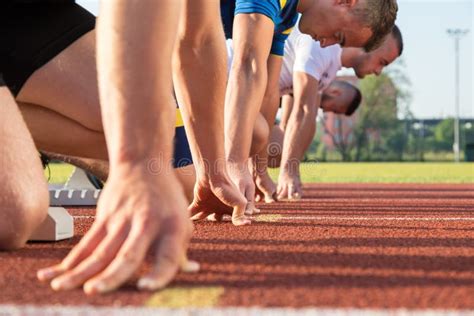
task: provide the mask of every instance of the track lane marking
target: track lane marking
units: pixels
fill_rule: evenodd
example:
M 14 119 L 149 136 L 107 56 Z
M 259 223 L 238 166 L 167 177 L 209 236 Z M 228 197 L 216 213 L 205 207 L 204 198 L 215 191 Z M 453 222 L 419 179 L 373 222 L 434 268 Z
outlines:
M 349 308 L 345 309 L 331 308 L 262 308 L 258 307 L 240 308 L 231 307 L 215 308 L 181 308 L 177 309 L 165 308 L 157 308 L 135 307 L 126 306 L 120 307 L 97 307 L 84 305 L 82 306 L 43 306 L 25 305 L 21 306 L 13 305 L 0 305 L 0 315 L 66 315 L 70 316 L 89 315 L 125 315 L 159 315 L 166 316 L 170 315 L 191 316 L 225 315 L 240 316 L 349 316 L 358 316 L 362 315 L 369 316 L 435 316 L 464 316 L 473 315 L 473 310 L 453 310 L 431 309 L 422 310 L 398 309 L 361 309 Z
M 261 214 L 252 218 L 258 222 L 275 222 L 297 220 L 333 220 L 368 221 L 380 221 L 384 220 L 397 221 L 474 221 L 474 217 L 399 217 L 381 216 L 375 217 L 353 216 L 305 216 L 287 216 L 279 214 Z M 97 217 L 94 215 L 87 216 L 83 215 L 77 215 L 72 217 L 75 219 L 94 219 Z
M 253 219 L 257 220 L 255 221 L 266 222 L 267 217 L 272 220 L 270 222 L 280 221 L 303 220 L 341 220 L 364 221 L 379 221 L 383 220 L 400 221 L 474 221 L 474 217 L 408 217 L 410 216 L 404 217 L 382 216 L 375 217 L 357 216 L 309 216 L 305 215 L 303 216 L 287 216 L 279 214 L 275 214 L 272 218 L 271 215 L 262 214 L 257 216 Z

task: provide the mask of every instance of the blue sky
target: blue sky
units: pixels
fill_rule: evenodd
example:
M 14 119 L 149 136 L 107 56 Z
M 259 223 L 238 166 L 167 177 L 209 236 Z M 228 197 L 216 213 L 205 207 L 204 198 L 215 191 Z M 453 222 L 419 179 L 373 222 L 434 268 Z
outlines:
M 397 23 L 401 29 L 404 37 L 405 47 L 403 56 L 406 73 L 411 82 L 411 90 L 413 97 L 411 109 L 415 116 L 421 118 L 444 117 L 454 116 L 454 40 L 449 37 L 445 31 L 449 28 L 471 29 L 470 33 L 463 38 L 460 51 L 461 69 L 461 116 L 466 117 L 474 117 L 473 92 L 474 88 L 472 75 L 474 71 L 473 54 L 473 36 L 474 0 L 399 0 L 399 11 Z M 79 0 L 78 2 L 97 15 L 98 9 L 98 0 Z

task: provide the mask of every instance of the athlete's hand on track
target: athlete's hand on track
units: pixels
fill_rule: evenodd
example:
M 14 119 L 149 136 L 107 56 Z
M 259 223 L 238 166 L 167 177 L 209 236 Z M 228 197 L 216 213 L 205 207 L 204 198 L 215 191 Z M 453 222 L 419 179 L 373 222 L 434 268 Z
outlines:
M 146 290 L 156 290 L 164 287 L 172 280 L 180 267 L 186 270 L 198 269 L 197 264 L 188 262 L 186 258 L 186 252 L 192 231 L 192 224 L 186 211 L 187 203 L 180 184 L 174 174 L 164 175 L 165 174 L 154 175 L 148 169 L 135 166 L 125 170 L 121 170 L 111 174 L 99 200 L 95 222 L 79 243 L 60 264 L 38 271 L 38 279 L 51 282 L 51 287 L 56 290 L 66 290 L 84 286 L 84 291 L 88 294 L 105 293 L 116 289 L 130 278 L 140 267 L 149 249 L 155 253 L 154 265 L 152 271 L 138 280 L 138 288 Z
M 277 201 L 276 190 L 276 185 L 270 177 L 267 171 L 258 174 L 255 176 L 256 192 L 257 190 L 256 198 L 256 202 L 262 201 L 266 203 L 272 203 Z
M 200 220 L 213 215 L 217 221 L 221 221 L 224 215 L 232 215 L 232 223 L 237 226 L 250 224 L 250 220 L 245 215 L 245 209 L 247 201 L 232 182 L 226 174 L 219 177 L 215 177 L 211 180 L 197 180 L 194 191 L 194 200 L 189 208 L 193 220 Z
M 261 212 L 255 205 L 255 184 L 252 176 L 249 170 L 249 162 L 239 164 L 239 163 L 228 162 L 227 165 L 230 177 L 233 183 L 237 186 L 240 191 L 245 197 L 247 201 L 245 212 L 245 214 L 250 215 Z
M 277 192 L 279 200 L 298 200 L 302 198 L 302 184 L 299 175 L 293 175 L 287 172 L 282 171 L 280 174 L 278 182 Z

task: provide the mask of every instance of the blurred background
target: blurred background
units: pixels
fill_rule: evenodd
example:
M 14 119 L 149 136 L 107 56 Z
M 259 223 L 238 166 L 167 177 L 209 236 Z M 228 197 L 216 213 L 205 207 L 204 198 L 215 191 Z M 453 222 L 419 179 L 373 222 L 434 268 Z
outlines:
M 349 118 L 327 114 L 318 127 L 322 130 L 317 133 L 312 145 L 312 149 L 307 156 L 307 160 L 331 161 L 456 161 L 456 147 L 459 147 L 459 161 L 474 161 L 474 142 L 473 71 L 473 44 L 472 40 L 473 20 L 473 0 L 461 1 L 419 1 L 399 0 L 399 13 L 397 23 L 402 31 L 405 44 L 403 56 L 395 64 L 388 67 L 382 76 L 378 77 L 371 76 L 359 81 L 348 71 L 340 71 L 347 79 L 360 87 L 364 98 L 362 106 L 353 117 Z M 456 144 L 456 118 L 459 118 L 459 139 Z M 456 59 L 460 62 L 457 75 Z M 456 53 L 456 38 L 458 38 L 458 53 Z

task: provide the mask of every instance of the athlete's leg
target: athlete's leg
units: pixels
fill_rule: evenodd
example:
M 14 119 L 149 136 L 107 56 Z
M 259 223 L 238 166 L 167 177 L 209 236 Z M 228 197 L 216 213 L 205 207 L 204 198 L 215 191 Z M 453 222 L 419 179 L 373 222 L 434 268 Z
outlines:
M 97 76 L 95 56 L 95 31 L 90 31 L 65 49 L 41 68 L 37 70 L 31 75 L 23 86 L 17 97 L 17 101 L 20 102 L 38 105 L 49 109 L 77 122 L 90 130 L 95 131 L 102 132 L 102 126 L 98 93 Z
M 83 158 L 75 156 L 67 156 L 51 152 L 44 152 L 49 158 L 67 163 L 75 166 L 80 168 L 89 173 L 94 175 L 100 180 L 104 182 L 107 180 L 109 172 L 109 165 L 108 161 L 97 159 Z
M 49 157 L 58 160 L 63 161 L 78 167 L 98 177 L 100 180 L 105 182 L 107 179 L 109 171 L 109 166 L 108 161 L 101 160 L 95 159 L 88 159 L 79 157 L 59 155 L 61 154 L 45 152 Z M 194 166 L 191 164 L 186 166 L 175 169 L 178 178 L 182 185 L 189 203 L 191 203 L 193 197 L 193 193 L 196 177 Z
M 88 128 L 74 120 L 47 108 L 37 105 L 22 103 L 20 101 L 19 106 L 29 130 L 30 130 L 36 145 L 41 151 L 46 151 L 69 156 L 88 157 L 104 160 L 108 160 L 105 138 L 103 132 L 94 131 Z
M 23 246 L 29 237 L 46 216 L 48 208 L 48 194 L 47 187 L 38 153 L 31 137 L 11 94 L 6 87 L 0 87 L 0 155 L 1 159 L 0 170 L 0 249 L 14 249 Z
M 188 199 L 189 203 L 191 203 L 193 199 L 195 182 L 196 182 L 196 174 L 195 170 L 194 165 L 189 165 L 187 166 L 175 169 L 177 175 L 180 182 L 183 187 L 185 194 Z
M 97 85 L 95 54 L 95 32 L 92 31 L 83 36 L 30 76 L 17 97 L 26 122 L 39 149 L 70 156 L 77 156 L 105 160 L 107 159 L 107 151 L 102 128 L 100 108 Z
M 98 95 L 95 53 L 95 34 L 94 29 L 95 17 L 75 3 L 60 5 L 45 3 L 44 5 L 36 6 L 18 4 L 9 8 L 9 14 L 13 17 L 2 25 L 12 34 L 7 42 L 9 51 L 14 52 L 16 58 L 11 58 L 12 53 L 2 54 L 5 79 L 15 95 L 17 103 L 29 104 L 28 109 L 34 109 L 34 120 L 31 119 L 32 115 L 26 115 L 27 125 L 35 128 L 31 130 L 34 140 L 45 149 L 65 154 L 73 155 L 77 152 L 70 152 L 75 139 L 69 140 L 64 137 L 65 133 L 60 133 L 62 125 L 71 127 L 70 135 L 74 137 L 78 131 L 83 131 L 86 136 L 98 132 L 102 133 L 102 127 Z M 93 158 L 103 158 L 103 148 L 92 148 Z M 51 122 L 45 113 L 57 114 Z M 92 145 L 84 146 L 84 150 L 90 150 Z M 62 119 L 66 119 L 64 124 L 57 126 Z M 41 108 L 49 110 L 40 112 Z M 14 18 L 21 15 L 22 19 Z M 12 63 L 16 68 L 9 67 Z

